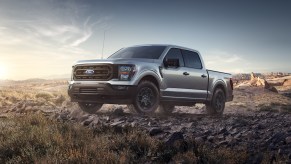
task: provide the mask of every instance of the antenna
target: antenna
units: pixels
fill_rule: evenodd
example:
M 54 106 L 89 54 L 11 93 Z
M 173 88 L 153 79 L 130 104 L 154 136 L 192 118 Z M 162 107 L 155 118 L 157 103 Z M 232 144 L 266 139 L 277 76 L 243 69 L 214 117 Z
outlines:
M 103 44 L 102 50 L 102 54 L 101 59 L 103 59 L 103 54 L 104 48 L 105 36 L 106 31 L 104 31 Z

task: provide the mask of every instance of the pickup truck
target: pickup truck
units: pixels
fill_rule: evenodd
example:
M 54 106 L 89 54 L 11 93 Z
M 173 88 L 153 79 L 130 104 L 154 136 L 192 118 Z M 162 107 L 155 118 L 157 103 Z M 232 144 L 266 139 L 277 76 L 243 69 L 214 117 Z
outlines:
M 79 107 L 84 111 L 88 113 L 94 113 L 101 108 L 103 104 L 126 104 L 131 111 L 143 114 L 149 114 L 154 112 L 158 109 L 165 113 L 171 113 L 176 105 L 186 106 L 193 105 L 197 103 L 205 103 L 207 114 L 222 115 L 225 107 L 225 102 L 233 100 L 233 83 L 231 78 L 231 74 L 214 71 L 206 69 L 203 61 L 199 52 L 195 50 L 175 45 L 140 45 L 120 49 L 105 60 L 87 60 L 79 61 L 72 66 L 72 72 L 71 81 L 69 81 L 68 92 L 72 102 L 78 102 Z

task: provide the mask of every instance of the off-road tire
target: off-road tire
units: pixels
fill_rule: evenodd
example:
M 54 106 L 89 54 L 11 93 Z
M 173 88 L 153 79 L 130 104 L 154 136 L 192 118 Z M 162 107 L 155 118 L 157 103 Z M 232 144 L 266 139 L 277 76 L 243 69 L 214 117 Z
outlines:
M 137 90 L 134 96 L 133 100 L 133 104 L 128 105 L 129 110 L 132 111 L 134 110 L 136 113 L 141 114 L 151 114 L 155 112 L 159 106 L 159 98 L 160 96 L 159 91 L 157 87 L 153 82 L 149 81 L 141 81 L 137 88 Z
M 163 114 L 171 114 L 173 111 L 175 107 L 174 105 L 166 104 L 160 104 L 159 107 L 159 112 Z
M 224 91 L 220 88 L 217 88 L 214 92 L 211 102 L 207 103 L 206 106 L 206 113 L 210 115 L 222 115 L 224 111 L 225 106 L 226 98 Z
M 101 108 L 103 104 L 97 103 L 88 103 L 78 102 L 78 104 L 81 110 L 85 112 L 90 114 L 94 114 Z

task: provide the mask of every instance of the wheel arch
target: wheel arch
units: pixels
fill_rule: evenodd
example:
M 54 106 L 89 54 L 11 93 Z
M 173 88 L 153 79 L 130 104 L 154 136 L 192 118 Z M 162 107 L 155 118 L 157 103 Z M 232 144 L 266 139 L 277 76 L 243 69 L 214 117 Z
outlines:
M 211 92 L 209 93 L 211 93 L 209 97 L 208 96 L 208 101 L 211 101 L 216 89 L 220 88 L 221 89 L 222 89 L 226 97 L 227 97 L 227 95 L 226 84 L 222 81 L 216 81 L 213 86 L 211 90 L 210 89 Z
M 143 77 L 139 80 L 138 84 L 142 83 L 141 82 L 146 80 L 147 81 L 153 82 L 159 90 L 160 87 L 159 82 L 157 80 L 154 76 L 151 75 L 147 75 Z
M 217 89 L 222 89 L 226 97 L 226 87 L 223 83 L 219 83 L 217 84 L 216 84 L 213 90 L 213 94 Z
M 160 88 L 160 82 L 159 78 L 160 79 L 158 75 L 156 73 L 152 72 L 146 72 L 141 74 L 139 79 L 137 80 L 136 81 L 136 85 L 140 84 L 142 80 L 143 81 L 145 80 L 153 82 L 159 90 Z

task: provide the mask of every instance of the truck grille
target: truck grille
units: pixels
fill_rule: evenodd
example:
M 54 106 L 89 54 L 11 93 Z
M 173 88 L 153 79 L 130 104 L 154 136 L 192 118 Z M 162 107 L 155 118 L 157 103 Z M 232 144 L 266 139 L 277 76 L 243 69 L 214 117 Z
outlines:
M 107 65 L 101 64 L 103 65 L 84 65 L 76 66 L 74 70 L 74 80 L 91 80 L 104 81 L 111 80 L 114 74 L 113 72 L 114 72 L 112 65 Z

